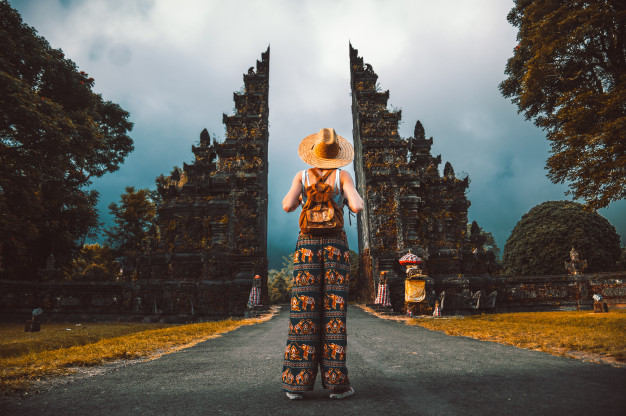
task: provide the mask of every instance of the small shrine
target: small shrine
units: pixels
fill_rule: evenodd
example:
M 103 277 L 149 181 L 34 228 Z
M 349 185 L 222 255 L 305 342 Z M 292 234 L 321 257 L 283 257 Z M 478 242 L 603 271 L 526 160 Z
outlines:
M 244 318 L 251 318 L 259 316 L 259 315 L 268 311 L 268 308 L 261 303 L 262 285 L 262 281 L 261 276 L 257 274 L 252 280 L 252 286 L 250 292 L 246 310 L 244 313 Z
M 389 286 L 387 278 L 387 271 L 382 271 L 379 278 L 377 294 L 374 304 L 376 309 L 380 310 L 381 309 L 391 311 L 392 307 L 390 295 Z
M 609 311 L 607 303 L 604 299 L 602 295 L 598 294 L 594 294 L 592 297 L 593 301 L 593 309 L 594 313 L 605 313 Z
M 414 278 L 424 276 L 421 266 L 422 262 L 422 258 L 421 258 L 414 254 L 409 249 L 409 253 L 402 257 L 399 261 L 400 264 L 406 267 L 407 276 L 412 275 L 410 276 Z
M 430 314 L 432 310 L 430 303 L 432 296 L 428 295 L 434 293 L 434 280 L 424 273 L 422 267 L 422 258 L 413 253 L 409 250 L 407 254 L 400 258 L 399 264 L 406 267 L 405 292 L 405 301 L 407 314 L 411 316 L 416 315 Z
M 26 321 L 25 328 L 25 332 L 39 332 L 41 329 L 40 316 L 43 312 L 42 308 L 37 308 L 32 311 L 32 315 L 31 319 Z

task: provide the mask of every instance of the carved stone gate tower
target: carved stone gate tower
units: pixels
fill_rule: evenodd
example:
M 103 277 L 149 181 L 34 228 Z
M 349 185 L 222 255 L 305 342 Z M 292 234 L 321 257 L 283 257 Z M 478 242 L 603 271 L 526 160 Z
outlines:
M 195 302 L 196 309 L 212 315 L 243 314 L 253 277 L 256 273 L 262 277 L 262 302 L 267 305 L 267 275 L 268 129 L 269 47 L 258 62 L 244 74 L 244 92 L 234 92 L 235 114 L 223 117 L 227 135 L 222 143 L 212 139 L 206 129 L 201 132 L 198 146 L 191 146 L 195 157 L 194 162 L 171 174 L 157 179 L 157 189 L 161 200 L 157 210 L 157 228 L 154 232 L 153 240 L 147 244 L 146 253 L 139 261 L 138 278 L 143 279 L 202 284 L 204 290 L 193 299 L 174 300 L 184 309 Z
M 401 111 L 388 111 L 387 106 L 389 91 L 379 92 L 377 85 L 378 76 L 369 64 L 364 64 L 356 49 L 349 45 L 355 165 L 356 187 L 365 202 L 365 208 L 358 218 L 358 235 L 361 264 L 364 280 L 361 285 L 365 290 L 361 297 L 372 299 L 375 280 L 381 271 L 387 271 L 390 281 L 404 277 L 397 260 L 411 248 L 415 254 L 427 256 L 426 271 L 432 276 L 454 276 L 467 270 L 471 249 L 466 233 L 468 208 L 470 203 L 464 195 L 470 180 L 456 178 L 452 166 L 446 162 L 443 176 L 439 175 L 438 167 L 441 162 L 441 156 L 433 157 L 430 152 L 433 140 L 426 138 L 422 124 L 417 121 L 413 138 L 402 139 L 398 133 L 398 125 L 401 118 Z

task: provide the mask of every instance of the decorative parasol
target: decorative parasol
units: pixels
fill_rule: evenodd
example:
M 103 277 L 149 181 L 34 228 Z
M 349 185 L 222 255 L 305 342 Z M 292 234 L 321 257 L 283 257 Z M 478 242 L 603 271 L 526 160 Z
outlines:
M 399 261 L 400 265 L 404 265 L 421 264 L 422 260 L 421 258 L 414 254 L 409 251 L 406 255 L 402 257 Z

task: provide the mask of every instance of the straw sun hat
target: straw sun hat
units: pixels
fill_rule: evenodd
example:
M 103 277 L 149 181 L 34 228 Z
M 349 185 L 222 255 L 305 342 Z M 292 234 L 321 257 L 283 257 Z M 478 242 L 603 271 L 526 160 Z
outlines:
M 315 167 L 323 169 L 329 169 L 342 167 L 352 162 L 354 155 L 354 150 L 351 144 L 344 138 L 336 134 L 335 130 L 331 128 L 325 128 L 316 133 L 305 137 L 301 142 L 298 149 L 299 157 L 306 163 Z

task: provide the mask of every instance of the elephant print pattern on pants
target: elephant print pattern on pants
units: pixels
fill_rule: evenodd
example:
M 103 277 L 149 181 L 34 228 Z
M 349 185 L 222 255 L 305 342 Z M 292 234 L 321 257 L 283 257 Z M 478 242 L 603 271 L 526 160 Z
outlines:
M 319 370 L 324 388 L 336 390 L 350 386 L 346 364 L 347 343 L 346 316 L 350 263 L 348 246 L 345 231 L 327 236 L 314 236 L 301 233 L 298 240 L 294 254 L 294 266 L 289 331 L 284 357 L 284 365 L 282 374 L 283 390 L 291 392 L 299 392 L 312 390 Z

